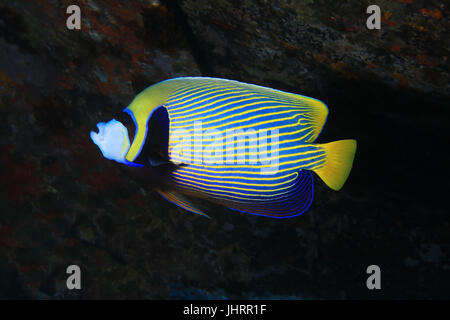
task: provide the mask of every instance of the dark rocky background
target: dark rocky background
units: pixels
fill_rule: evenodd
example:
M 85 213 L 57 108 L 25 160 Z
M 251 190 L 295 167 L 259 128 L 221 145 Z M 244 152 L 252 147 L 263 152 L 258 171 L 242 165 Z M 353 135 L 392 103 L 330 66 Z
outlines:
M 0 227 L 0 298 L 84 298 L 269 298 L 296 299 L 365 298 L 404 299 L 450 298 L 450 229 L 448 204 L 449 124 L 449 7 L 445 1 L 393 0 L 350 1 L 240 0 L 181 0 L 177 1 L 139 0 L 112 1 L 0 0 Z M 126 106 L 139 91 L 156 82 L 173 77 L 202 75 L 234 79 L 312 96 L 326 102 L 331 112 L 319 142 L 355 137 L 359 142 L 354 168 L 346 185 L 339 193 L 329 190 L 316 178 L 315 200 L 311 209 L 302 216 L 282 221 L 237 213 L 211 204 L 211 221 L 186 212 L 124 177 L 102 157 L 89 138 L 90 128 Z M 82 291 L 67 291 L 65 268 L 72 263 L 82 267 Z M 82 8 L 82 30 L 73 31 L 66 29 L 66 7 L 76 3 Z M 382 291 L 366 290 L 366 268 L 375 263 L 382 269 Z M 366 7 L 377 3 L 382 9 L 382 30 L 366 30 Z

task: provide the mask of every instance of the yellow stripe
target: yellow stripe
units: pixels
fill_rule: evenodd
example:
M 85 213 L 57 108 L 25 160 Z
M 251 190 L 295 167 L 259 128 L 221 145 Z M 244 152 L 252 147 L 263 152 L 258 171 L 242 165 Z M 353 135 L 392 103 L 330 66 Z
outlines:
M 264 192 L 268 192 L 284 190 L 289 188 L 293 185 L 289 185 L 281 188 L 277 188 L 269 190 L 264 190 L 257 188 L 258 189 L 248 188 L 244 188 L 233 186 L 227 186 L 215 184 L 209 184 L 189 179 L 182 179 L 178 178 L 179 179 L 174 179 L 178 182 L 181 180 L 185 184 L 185 180 L 188 181 L 195 183 L 194 185 L 201 185 L 207 187 L 211 187 L 212 189 L 205 188 L 208 190 L 219 189 L 219 190 L 223 188 L 226 189 L 239 190 L 243 191 Z M 249 195 L 245 193 L 234 192 L 233 193 L 244 195 Z M 260 196 L 259 194 L 256 196 Z
M 300 159 L 296 162 L 295 163 L 309 160 L 314 159 L 318 157 L 324 156 L 326 154 L 321 150 L 314 150 L 316 151 L 311 151 L 303 153 L 290 154 L 286 155 L 280 155 L 269 158 L 264 159 L 264 160 L 269 159 L 279 159 L 292 157 L 297 156 L 304 154 L 307 154 L 321 152 L 321 154 L 319 155 L 307 158 L 302 158 Z M 190 159 L 189 158 L 181 157 L 174 157 L 172 158 L 176 161 L 183 162 L 184 164 L 183 160 L 190 161 Z M 236 165 L 236 167 L 252 167 L 261 168 L 260 166 L 256 166 L 256 164 L 251 164 L 247 165 L 244 164 L 240 165 Z M 202 164 L 207 163 L 205 164 L 211 163 L 209 164 L 217 163 L 214 161 L 207 161 L 203 160 Z M 262 165 L 268 167 L 274 166 L 272 165 Z M 279 165 L 284 165 L 284 163 L 279 163 Z M 228 165 L 231 166 L 235 166 L 233 165 Z
M 178 91 L 172 93 L 169 97 L 170 101 L 176 98 L 184 98 L 186 94 L 195 90 L 209 89 L 213 89 L 222 88 L 223 86 L 219 84 L 215 83 L 207 82 L 199 83 L 199 82 L 188 84 L 187 85 L 186 80 L 180 80 L 182 81 L 184 86 L 180 87 Z
M 190 170 L 202 172 L 219 173 L 227 174 L 244 174 L 257 175 L 261 178 L 262 176 L 265 180 L 267 175 L 262 175 L 261 172 L 254 171 L 232 170 L 209 170 L 205 168 L 231 168 L 228 166 L 197 166 L 194 164 L 189 164 L 188 167 Z M 284 169 L 279 169 L 273 172 L 273 174 L 277 174 L 283 172 L 291 170 L 292 171 L 305 168 L 301 165 Z M 322 164 L 325 159 L 320 159 L 310 163 L 308 167 L 317 163 Z M 294 163 L 294 161 L 289 162 L 285 162 L 284 164 Z M 241 166 L 236 166 L 236 168 L 241 168 Z M 310 171 L 315 169 L 311 168 Z M 242 179 L 246 179 L 243 176 Z
M 293 104 L 302 107 L 309 107 L 305 104 L 301 103 L 297 100 L 287 99 L 286 100 L 284 96 L 269 94 L 249 89 L 247 86 L 238 86 L 210 85 L 206 87 L 206 83 L 205 85 L 192 88 L 176 95 L 176 97 L 180 96 L 184 93 L 184 96 L 177 99 L 173 99 L 175 95 L 169 97 L 168 101 L 167 101 L 170 107 L 177 106 L 184 104 L 189 101 L 211 94 L 211 92 L 196 96 L 190 99 L 189 99 L 175 103 L 177 101 L 209 90 L 220 89 L 221 94 L 219 95 L 208 98 L 209 99 L 213 99 L 218 96 L 223 96 L 221 95 L 240 92 L 247 92 L 252 94 L 258 97 L 269 99 L 270 98 L 277 101 L 281 103 L 285 103 L 291 105 Z M 188 95 L 185 93 L 194 90 L 200 89 L 203 87 L 203 90 L 191 93 Z M 191 105 L 184 105 L 179 108 L 174 108 L 171 110 L 176 110 L 190 106 Z M 196 104 L 205 101 L 206 100 L 197 101 Z M 187 111 L 179 112 L 180 113 L 185 113 L 190 111 L 191 110 Z M 239 90 L 235 92 L 232 90 Z
M 254 178 L 250 177 L 236 176 L 228 175 L 222 176 L 214 175 L 210 175 L 202 173 L 195 173 L 183 169 L 179 169 L 175 171 L 174 170 L 174 174 L 181 174 L 191 176 L 194 178 L 198 176 L 205 177 L 209 177 L 219 179 L 221 180 L 226 179 L 238 179 L 252 181 L 252 180 L 256 180 L 260 181 L 261 179 L 260 173 L 257 174 L 260 176 Z M 264 177 L 264 180 L 280 180 L 288 177 L 294 174 L 296 174 L 296 172 L 292 173 L 288 173 L 288 174 L 277 177 Z
M 244 92 L 245 94 L 233 96 L 218 100 L 215 100 L 214 102 L 196 107 L 185 111 L 173 112 L 171 104 L 169 107 L 172 115 L 178 115 L 187 113 L 195 110 L 202 109 L 213 104 L 229 99 L 233 99 L 239 97 L 252 96 L 252 98 L 237 100 L 239 101 L 233 101 L 219 106 L 214 108 L 188 115 L 190 117 L 195 115 L 213 111 L 228 105 L 238 103 L 245 101 L 256 99 L 267 99 L 267 102 L 258 102 L 261 103 L 265 103 L 270 102 L 277 103 L 277 102 L 287 106 L 296 107 L 291 104 L 283 103 L 282 101 L 278 101 L 274 99 L 270 100 L 270 99 L 264 96 L 252 93 L 248 93 L 248 91 L 239 91 L 235 92 L 230 92 L 233 93 L 239 93 Z M 225 95 L 229 95 L 231 93 L 227 92 L 199 101 L 197 101 L 185 106 L 187 107 L 212 99 Z M 185 116 L 175 116 L 174 119 L 180 118 Z M 303 107 L 297 106 L 300 108 L 307 108 Z M 208 93 L 204 95 L 211 94 Z
M 144 139 L 146 136 L 146 128 L 147 118 L 142 117 L 144 116 L 137 115 L 132 111 L 136 120 L 137 125 L 136 130 L 137 128 L 136 133 L 132 144 L 127 153 L 126 158 L 126 159 L 130 161 L 134 161 L 137 156 L 139 149 L 140 151 L 140 146 L 144 143 Z
M 189 94 L 185 94 L 176 99 L 169 98 L 167 102 L 172 110 L 177 110 L 182 109 L 188 106 L 189 105 L 185 105 L 185 103 L 199 98 L 200 97 L 206 96 L 210 94 L 214 94 L 215 92 L 218 94 L 221 92 L 225 91 L 231 93 L 235 90 L 240 89 L 238 88 L 223 88 L 222 86 L 218 86 L 212 85 L 213 86 L 208 86 L 203 88 L 202 90 L 196 91 L 193 92 Z M 248 92 L 248 90 L 241 89 L 240 92 Z M 173 108 L 173 107 L 181 105 L 183 106 L 177 108 Z M 205 94 L 201 95 L 200 94 L 200 93 L 204 93 L 202 92 L 206 92 Z M 217 90 L 222 88 L 222 91 Z M 189 97 L 193 97 L 189 99 L 187 99 Z M 208 98 L 204 100 L 202 101 L 208 100 Z M 184 101 L 179 101 L 182 100 Z M 195 102 L 198 103 L 200 102 Z
M 258 142 L 262 139 L 258 137 L 259 138 L 253 139 L 242 139 L 234 141 L 235 140 L 224 143 L 218 143 L 208 144 L 209 147 L 214 146 L 216 146 L 227 145 L 231 143 L 250 142 Z M 280 145 L 286 143 L 299 141 L 311 133 L 311 131 L 299 138 L 280 141 L 276 143 L 272 143 L 258 144 L 260 147 L 265 146 Z M 283 133 L 278 135 L 278 137 L 280 137 L 288 135 L 293 135 L 304 131 L 312 128 L 310 125 L 309 127 L 300 129 L 296 131 Z M 189 146 L 193 145 L 190 143 L 188 144 L 177 144 L 177 147 Z M 217 139 L 201 139 L 199 140 L 192 140 L 195 141 L 213 141 Z M 174 148 L 173 146 L 169 146 L 169 151 Z M 246 148 L 247 146 L 243 146 L 237 148 Z M 226 150 L 231 150 L 231 148 L 227 148 L 229 149 L 223 149 Z M 235 138 L 238 135 L 234 135 Z M 245 134 L 247 133 L 241 133 L 243 134 L 241 135 Z
M 172 105 L 169 105 L 169 109 L 172 115 L 177 115 L 186 113 L 191 112 L 195 110 L 201 109 L 226 100 L 249 96 L 254 96 L 254 94 L 246 91 L 236 91 L 234 92 L 227 92 L 222 94 L 218 94 L 213 97 L 209 97 L 202 100 L 193 102 L 184 106 L 187 108 L 200 103 L 211 100 L 215 99 L 218 97 L 230 94 L 231 93 L 237 93 L 234 96 L 212 101 L 212 102 L 184 111 L 175 112 L 173 111 L 181 108 L 173 108 Z M 221 105 L 212 109 L 208 109 L 207 112 L 212 111 L 217 109 L 231 104 L 236 103 L 236 101 Z M 175 116 L 172 118 L 179 118 L 184 116 Z M 250 98 L 246 100 L 254 99 L 255 98 Z
M 228 122 L 228 123 L 210 127 L 204 128 L 204 130 L 211 130 L 226 126 L 232 125 L 232 124 L 244 122 L 263 117 L 275 115 L 290 113 L 293 111 L 289 110 L 285 110 L 287 111 L 282 111 L 271 113 L 249 117 L 245 119 L 241 119 L 234 121 Z M 174 126 L 173 129 L 182 128 L 184 127 L 182 126 Z M 285 119 L 291 119 L 296 116 L 295 115 L 293 116 Z M 283 119 L 278 119 L 274 121 L 280 121 L 285 120 Z M 212 122 L 217 122 L 218 121 L 214 121 Z M 207 122 L 210 123 L 212 123 L 211 122 Z M 254 126 L 256 125 L 251 125 Z
M 292 115 L 294 116 L 278 119 L 272 120 L 268 120 L 256 123 L 233 128 L 234 131 L 246 128 L 248 128 L 260 125 L 269 123 L 280 122 L 286 120 L 290 120 L 300 116 L 302 116 L 299 114 Z M 270 128 L 271 130 L 295 126 L 299 124 L 297 123 L 293 124 L 290 124 L 279 126 L 272 128 Z M 200 134 L 196 134 L 178 135 L 176 137 L 184 138 L 185 137 L 202 136 L 205 134 L 201 133 Z M 226 133 L 226 131 L 231 129 L 225 129 L 227 130 L 223 130 L 216 133 L 214 134 L 221 134 Z M 196 139 L 190 141 L 212 141 L 216 139 L 209 140 L 207 139 L 194 140 Z M 206 129 L 209 130 L 216 128 L 214 127 L 210 128 Z M 172 137 L 172 134 L 170 134 L 170 137 Z M 232 136 L 236 136 L 234 133 Z
M 309 106 L 308 102 L 312 99 L 315 100 L 315 99 L 297 94 L 290 93 L 266 87 L 263 87 L 240 82 L 222 79 L 210 78 L 198 78 L 194 77 L 189 79 L 179 79 L 178 81 L 183 83 L 190 82 L 196 82 L 187 88 L 191 89 L 195 88 L 196 89 L 208 86 L 208 88 L 237 89 L 242 89 L 262 95 L 266 97 L 276 99 L 282 102 L 297 105 L 302 107 Z M 182 91 L 184 92 L 174 94 L 169 98 L 177 98 L 178 96 L 185 95 L 187 91 Z M 198 84 L 202 81 L 205 83 Z M 184 88 L 180 88 L 179 90 L 186 89 Z M 184 98 L 184 96 L 177 100 Z
M 209 121 L 203 122 L 202 121 L 202 125 L 218 122 L 246 114 L 255 112 L 268 109 L 280 108 L 280 107 L 284 109 L 289 108 L 288 112 L 299 111 L 299 112 L 304 111 L 295 107 L 279 105 L 274 105 L 272 106 L 267 106 L 245 111 L 217 119 Z M 214 114 L 214 118 L 215 117 L 221 114 L 227 113 L 233 111 L 237 109 L 241 109 L 247 107 L 263 103 L 259 101 L 252 103 L 243 105 L 236 107 L 220 112 Z M 175 121 L 172 123 L 182 123 L 199 121 L 204 119 L 211 118 L 211 115 L 206 115 L 208 116 L 198 118 L 180 121 Z M 259 116 L 268 116 L 274 114 L 268 113 L 270 114 L 263 114 Z M 181 126 L 174 126 L 174 128 L 178 128 Z M 248 119 L 243 119 L 240 121 L 245 121 Z M 252 100 L 250 99 L 243 99 L 246 100 Z M 222 107 L 227 105 L 223 105 Z M 262 102 L 265 103 L 267 102 Z
M 187 85 L 183 87 L 179 88 L 180 89 L 173 93 L 168 97 L 168 101 L 176 101 L 185 98 L 185 94 L 194 90 L 207 88 L 211 88 L 218 87 L 214 84 L 206 83 L 198 84 L 200 83 L 195 83 L 193 84 Z M 180 98 L 175 100 L 175 98 L 178 98 L 179 96 Z
M 226 94 L 232 94 L 236 92 L 243 92 L 250 93 L 248 90 L 240 88 L 225 88 L 218 86 L 209 86 L 199 91 L 190 93 L 191 94 L 178 98 L 180 99 L 174 100 L 177 101 L 183 99 L 183 101 L 175 102 L 169 97 L 168 102 L 171 108 L 178 106 L 187 107 L 186 103 L 191 101 L 197 99 L 210 95 L 214 96 L 210 97 L 195 102 L 198 103 L 212 99 L 217 96 L 222 96 Z M 173 108 L 173 110 L 179 109 L 181 108 Z M 190 99 L 186 99 L 186 97 L 191 97 Z M 179 113 L 184 113 L 183 111 Z
M 291 182 L 297 178 L 299 173 L 295 172 L 292 174 L 296 176 L 295 177 L 289 180 L 277 183 L 267 184 L 253 183 L 249 183 L 232 181 L 231 180 L 229 184 L 237 184 L 241 185 L 254 186 L 269 187 L 282 185 Z M 180 175 L 182 179 L 183 178 L 189 179 L 190 176 L 187 176 L 177 172 L 174 172 L 173 175 L 180 179 Z M 218 178 L 220 179 L 202 179 L 202 181 L 205 181 L 214 182 L 218 180 L 222 181 L 226 184 L 228 182 L 221 180 L 219 176 Z M 195 179 L 195 176 L 190 178 Z M 189 180 L 192 181 L 196 181 L 194 180 Z
M 126 109 L 132 113 L 133 113 L 136 123 L 137 123 L 136 134 L 132 143 L 125 157 L 129 161 L 134 161 L 144 142 L 146 131 L 145 127 L 149 116 L 153 110 L 165 103 L 169 94 L 177 87 L 177 82 L 171 81 L 160 83 L 149 87 L 137 95 Z
M 226 191 L 221 191 L 226 194 L 223 194 L 212 191 L 214 189 L 206 189 L 206 192 L 210 195 L 216 195 L 221 198 L 226 197 L 230 197 L 234 199 L 238 199 L 252 201 L 265 201 L 260 199 L 254 198 L 242 197 L 234 196 L 234 194 L 244 195 L 248 195 L 248 193 L 242 193 L 238 192 L 232 193 L 226 193 Z M 284 195 L 288 193 L 289 192 L 279 192 L 281 193 L 276 193 L 268 194 L 262 193 L 254 196 L 257 197 L 266 197 L 275 198 L 278 196 Z M 190 183 L 181 182 L 179 182 L 184 184 L 182 185 L 187 185 L 193 187 L 195 191 L 196 190 L 203 192 L 205 192 L 205 188 L 202 188 Z M 191 190 L 189 188 L 185 187 L 187 190 Z M 216 190 L 219 191 L 221 190 Z
M 324 152 L 324 151 L 318 148 L 316 150 L 306 151 L 298 153 L 285 155 L 284 157 L 303 155 L 319 152 Z M 261 153 L 257 152 L 250 152 L 246 153 L 241 153 L 233 154 L 235 157 L 251 155 L 258 155 Z M 227 155 L 226 153 L 222 153 L 222 155 L 206 156 L 208 158 L 213 158 L 213 159 L 226 157 Z M 277 150 L 279 151 L 279 152 L 288 150 L 297 149 L 298 149 L 298 145 L 293 147 L 289 147 Z M 272 159 L 281 158 L 283 158 L 280 156 L 275 156 L 271 158 L 268 157 L 264 158 L 264 161 L 268 161 Z M 194 154 L 193 156 L 188 159 L 193 159 L 199 158 L 202 159 L 206 157 L 204 156 L 200 158 L 200 156 L 196 157 Z M 180 151 L 180 155 L 183 156 L 183 155 Z M 212 163 L 216 163 L 214 162 L 209 162 Z
M 209 109 L 187 115 L 188 117 L 192 117 L 198 115 L 206 113 L 211 113 L 211 112 L 224 107 L 234 104 L 256 99 L 261 99 L 261 97 L 256 97 L 252 94 L 245 94 L 243 95 L 239 95 L 231 98 L 232 99 L 239 97 L 243 97 L 251 95 L 253 96 L 250 98 L 242 99 L 237 101 L 233 101 L 228 103 L 222 104 L 219 106 Z M 244 105 L 240 105 L 230 109 L 225 110 L 219 113 L 215 113 L 212 115 L 216 116 L 228 112 L 247 106 L 254 105 L 262 103 L 276 103 L 276 101 L 267 100 L 263 102 L 259 101 L 252 104 Z M 190 112 L 197 109 L 201 109 L 207 106 L 212 105 L 207 103 L 207 105 L 194 108 L 182 113 Z M 173 122 L 175 123 L 186 122 L 194 120 L 196 121 L 204 118 L 198 118 L 190 120 L 180 121 Z M 174 119 L 184 118 L 186 116 L 173 116 Z M 215 102 L 211 104 L 218 102 L 223 101 L 230 98 L 225 99 L 218 100 Z M 205 119 L 206 118 L 212 116 L 209 114 Z M 177 113 L 171 113 L 174 114 L 178 114 L 182 112 Z M 285 106 L 290 106 L 289 104 Z

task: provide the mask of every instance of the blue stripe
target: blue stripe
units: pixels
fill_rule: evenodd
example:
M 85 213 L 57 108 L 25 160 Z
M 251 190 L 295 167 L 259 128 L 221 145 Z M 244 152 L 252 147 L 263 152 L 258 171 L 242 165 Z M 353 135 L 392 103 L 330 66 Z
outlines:
M 299 95 L 292 95 L 276 90 L 219 79 L 191 78 L 182 78 L 183 86 L 172 94 L 165 105 L 168 110 L 171 121 L 170 149 L 173 160 L 182 161 L 188 165 L 181 167 L 171 175 L 172 180 L 181 189 L 207 194 L 210 198 L 230 202 L 231 207 L 244 206 L 257 215 L 271 215 L 262 211 L 271 210 L 281 215 L 277 218 L 297 216 L 309 208 L 313 195 L 312 174 L 306 169 L 314 169 L 326 160 L 325 152 L 319 147 L 306 143 L 314 134 L 315 126 L 310 104 Z M 244 155 L 245 164 L 234 163 L 232 168 L 226 158 L 231 154 L 242 161 L 243 157 L 238 154 L 256 151 L 249 148 L 248 137 L 256 140 L 252 147 L 258 148 L 262 143 L 267 144 L 265 156 L 260 159 L 259 155 Z M 186 156 L 178 157 L 174 148 L 180 143 L 188 143 L 183 149 L 195 150 L 202 138 L 212 141 L 203 141 L 201 154 L 186 161 Z M 269 181 L 260 172 L 271 162 L 265 158 L 275 156 L 274 151 L 279 151 L 279 161 L 277 171 L 269 176 Z M 243 132 L 238 132 L 230 141 L 227 136 L 227 130 L 234 130 L 239 127 L 245 127 Z M 277 130 L 280 135 L 277 150 L 273 149 L 276 141 L 271 137 L 271 130 Z M 218 164 L 197 162 L 202 160 L 213 161 L 220 155 L 222 163 Z M 193 132 L 194 126 L 201 118 L 201 132 Z M 228 151 L 222 151 L 227 148 L 236 147 L 236 140 L 246 140 L 239 142 L 240 149 Z M 268 131 L 265 139 L 257 134 L 260 129 Z M 295 181 L 291 181 L 297 172 L 301 172 Z M 195 140 L 180 140 L 187 137 Z M 199 85 L 189 86 L 197 81 Z M 215 154 L 215 147 L 220 152 Z M 219 137 L 214 135 L 220 131 Z M 252 164 L 249 160 L 257 160 Z M 245 171 L 249 173 L 242 173 L 238 171 Z

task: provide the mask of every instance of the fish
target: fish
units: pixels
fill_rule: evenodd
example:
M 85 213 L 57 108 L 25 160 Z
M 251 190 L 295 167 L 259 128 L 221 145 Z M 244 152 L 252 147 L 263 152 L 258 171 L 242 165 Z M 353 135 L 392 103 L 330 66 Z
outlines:
M 169 201 L 193 213 L 209 217 L 195 202 L 195 198 L 204 199 L 240 212 L 273 218 L 291 218 L 306 212 L 313 201 L 314 189 L 313 179 L 315 174 L 332 190 L 339 191 L 345 183 L 352 168 L 357 146 L 356 139 L 347 139 L 324 143 L 315 143 L 325 124 L 328 114 L 328 108 L 324 102 L 311 97 L 233 80 L 204 77 L 181 77 L 163 81 L 150 86 L 138 94 L 125 109 L 107 123 L 101 122 L 97 124 L 98 132 L 90 131 L 91 139 L 100 149 L 104 158 L 115 161 L 129 175 L 147 183 Z

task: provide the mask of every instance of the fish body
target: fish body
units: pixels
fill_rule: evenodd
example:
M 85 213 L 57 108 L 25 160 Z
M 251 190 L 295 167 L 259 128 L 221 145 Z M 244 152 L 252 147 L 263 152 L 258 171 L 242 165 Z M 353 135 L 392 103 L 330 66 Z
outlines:
M 308 209 L 313 199 L 313 171 L 331 188 L 337 191 L 342 187 L 351 169 L 356 148 L 356 140 L 343 140 L 326 144 L 314 143 L 326 121 L 328 109 L 324 103 L 316 99 L 273 89 L 224 79 L 196 77 L 170 79 L 153 85 L 139 94 L 124 111 L 133 119 L 136 131 L 127 152 L 118 156 L 124 164 L 157 168 L 153 159 L 143 162 L 143 154 L 147 154 L 146 147 L 149 141 L 164 141 L 158 152 L 175 167 L 168 171 L 166 177 L 170 182 L 171 190 L 159 190 L 164 197 L 186 209 L 201 214 L 205 214 L 193 205 L 185 196 L 201 197 L 239 211 L 277 218 L 285 218 L 299 215 Z M 161 129 L 151 131 L 158 124 Z M 117 149 L 123 149 L 126 141 Z

